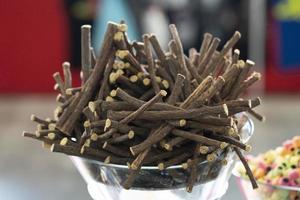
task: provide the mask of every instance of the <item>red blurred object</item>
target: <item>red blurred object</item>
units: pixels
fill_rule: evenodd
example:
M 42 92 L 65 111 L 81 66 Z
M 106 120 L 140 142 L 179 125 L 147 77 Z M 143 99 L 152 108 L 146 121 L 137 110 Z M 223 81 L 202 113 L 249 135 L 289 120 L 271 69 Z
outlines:
M 49 92 L 53 91 L 53 87 L 54 81 L 51 75 L 56 71 L 61 71 L 61 64 L 68 56 L 67 49 L 68 45 L 67 34 L 68 28 L 63 5 L 63 1 L 59 0 L 44 0 L 42 1 L 36 0 L 16 1 L 6 0 L 0 1 L 0 20 L 1 24 L 0 41 L 0 93 L 6 93 L 29 92 Z

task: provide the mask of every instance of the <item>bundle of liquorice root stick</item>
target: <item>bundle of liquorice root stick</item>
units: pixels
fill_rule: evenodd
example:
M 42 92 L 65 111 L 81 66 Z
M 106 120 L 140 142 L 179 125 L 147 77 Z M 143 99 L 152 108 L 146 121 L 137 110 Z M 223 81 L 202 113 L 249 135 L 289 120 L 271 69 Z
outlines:
M 252 147 L 241 142 L 239 131 L 245 123 L 245 119 L 236 117 L 236 113 L 247 112 L 261 121 L 265 118 L 252 109 L 261 104 L 260 98 L 248 99 L 239 98 L 245 90 L 262 77 L 258 72 L 253 72 L 254 63 L 250 60 L 244 61 L 239 58 L 239 49 L 232 50 L 242 35 L 236 31 L 221 49 L 219 47 L 220 39 L 208 33 L 204 34 L 203 40 L 200 50 L 190 49 L 188 57 L 184 54 L 182 45 L 176 27 L 172 23 L 169 27 L 171 36 L 167 51 L 163 50 L 156 36 L 152 34 L 144 34 L 142 42 L 130 41 L 126 33 L 127 26 L 123 21 L 119 24 L 110 22 L 107 27 L 98 58 L 91 46 L 90 25 L 82 25 L 81 34 L 82 58 L 81 86 L 73 87 L 69 62 L 63 62 L 63 79 L 58 72 L 53 75 L 56 82 L 54 88 L 60 92 L 57 98 L 58 105 L 54 112 L 54 119 L 42 119 L 32 114 L 31 120 L 38 123 L 37 129 L 35 133 L 24 132 L 22 135 L 42 141 L 45 147 L 51 147 L 51 152 L 59 152 L 103 162 L 124 165 L 128 165 L 129 169 L 128 179 L 123 183 L 123 188 L 130 188 L 142 166 L 158 166 L 158 170 L 164 170 L 172 165 L 180 165 L 191 172 L 187 182 L 187 189 L 190 193 L 194 185 L 198 162 L 205 160 L 212 162 L 217 159 L 219 151 L 234 150 L 244 165 L 254 188 L 258 186 L 255 181 L 244 157 L 241 151 L 249 151 Z

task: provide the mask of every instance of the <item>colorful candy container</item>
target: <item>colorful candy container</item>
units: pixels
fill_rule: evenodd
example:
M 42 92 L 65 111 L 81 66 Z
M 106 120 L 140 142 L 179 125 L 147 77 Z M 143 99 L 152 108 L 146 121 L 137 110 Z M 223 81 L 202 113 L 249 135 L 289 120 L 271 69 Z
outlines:
M 290 140 L 285 141 L 282 145 L 273 150 L 270 150 L 256 157 L 252 156 L 247 157 L 249 165 L 253 173 L 259 184 L 259 188 L 255 190 L 252 189 L 249 181 L 248 181 L 246 173 L 243 167 L 239 164 L 236 165 L 235 175 L 237 175 L 239 184 L 242 191 L 245 195 L 246 199 L 257 200 L 263 199 L 264 200 L 300 200 L 300 136 L 296 136 Z

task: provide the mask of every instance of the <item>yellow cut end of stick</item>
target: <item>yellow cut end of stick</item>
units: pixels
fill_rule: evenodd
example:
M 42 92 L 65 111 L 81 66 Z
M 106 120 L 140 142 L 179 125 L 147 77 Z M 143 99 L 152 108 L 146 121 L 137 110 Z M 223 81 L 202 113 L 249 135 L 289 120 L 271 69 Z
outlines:
M 109 164 L 111 161 L 111 156 L 107 156 L 104 161 L 105 164 Z
M 239 49 L 235 49 L 234 52 L 235 54 L 240 55 L 240 50 Z
M 117 93 L 116 90 L 112 89 L 114 90 L 111 90 L 110 95 L 112 97 L 116 97 Z
M 209 150 L 210 149 L 206 146 L 200 146 L 199 149 L 199 153 L 202 154 L 207 154 Z
M 65 136 L 62 140 L 61 138 L 60 145 L 64 146 L 67 145 L 68 141 L 68 138 L 66 137 Z
M 91 122 L 88 120 L 86 120 L 83 125 L 84 125 L 85 128 L 87 128 L 91 126 Z
M 162 146 L 167 150 L 170 151 L 172 150 L 172 146 L 170 144 L 166 143 Z
M 162 80 L 162 82 L 161 82 L 165 89 L 168 89 L 169 87 L 169 82 L 166 80 Z
M 162 81 L 161 77 L 157 76 L 155 76 L 156 83 L 157 81 L 158 83 L 162 82 Z
M 124 71 L 122 69 L 118 69 L 116 72 L 117 75 L 120 76 L 124 74 Z
M 118 69 L 125 69 L 125 65 L 123 61 L 119 61 L 117 64 Z
M 228 162 L 227 159 L 223 159 L 221 162 L 222 165 L 225 166 L 229 163 Z
M 80 150 L 80 154 L 84 154 L 85 150 L 85 146 L 82 146 Z
M 187 169 L 188 168 L 188 164 L 186 163 L 182 163 L 181 166 L 183 169 Z
M 227 133 L 227 135 L 232 136 L 235 134 L 235 131 L 233 127 L 229 127 L 231 128 L 228 128 Z
M 37 130 L 35 133 L 36 137 L 39 137 L 37 138 L 41 137 L 41 135 Z
M 118 26 L 118 30 L 124 32 L 126 32 L 128 28 L 128 26 L 127 25 L 122 23 L 123 24 L 119 24 Z
M 43 125 L 42 124 L 38 124 L 37 127 L 37 131 L 39 131 L 43 129 Z
M 228 145 L 229 144 L 225 142 L 221 142 L 220 147 L 221 149 L 225 149 Z
M 35 121 L 36 117 L 34 114 L 31 114 L 30 119 L 31 121 Z
M 158 166 L 159 170 L 164 170 L 164 168 L 165 170 L 164 163 L 159 163 Z
M 107 141 L 103 143 L 105 144 L 102 145 L 103 150 L 104 149 L 107 147 L 108 143 Z
M 124 64 L 124 68 L 129 68 L 131 66 L 129 62 L 125 62 Z
M 67 95 L 71 96 L 73 92 L 72 88 L 67 88 L 69 89 L 65 89 L 67 90 L 65 91 Z
M 116 73 L 112 72 L 111 74 L 110 72 L 109 78 L 109 82 L 112 84 L 114 84 L 116 81 L 118 77 L 118 75 Z
M 116 56 L 121 59 L 124 59 L 129 53 L 129 51 L 127 50 L 117 50 L 116 52 Z
M 98 139 L 98 135 L 96 133 L 92 133 L 90 137 L 91 140 L 93 141 L 97 141 Z
M 142 72 L 138 72 L 137 75 L 139 79 L 142 79 L 144 77 L 144 73 Z
M 45 119 L 46 121 L 50 123 L 51 121 L 51 117 L 50 119 L 49 117 Z
M 92 101 L 91 100 L 88 104 L 88 108 L 89 108 L 91 112 L 95 112 L 96 111 L 96 107 L 94 102 Z
M 87 139 L 84 144 L 83 146 L 89 147 L 91 142 L 91 140 L 89 139 Z
M 65 68 L 69 68 L 70 66 L 70 62 L 65 61 L 65 62 L 62 63 L 62 66 Z
M 246 152 L 250 152 L 252 150 L 252 146 L 251 146 L 247 144 L 245 150 Z
M 138 76 L 137 75 L 134 75 L 130 76 L 129 80 L 133 83 L 136 83 L 138 80 Z
M 129 170 L 130 168 L 131 170 L 131 164 L 128 162 L 126 162 L 126 164 Z
M 56 102 L 59 102 L 61 98 L 63 98 L 61 94 L 58 94 L 56 97 Z
M 105 101 L 109 102 L 113 102 L 114 100 L 111 96 L 107 96 L 105 99 Z
M 229 111 L 227 105 L 225 104 L 221 105 L 223 106 L 224 112 L 227 117 L 229 115 Z
M 128 132 L 128 138 L 130 139 L 134 138 L 135 133 L 133 132 L 135 131 L 131 130 Z
M 59 84 L 55 83 L 57 84 L 54 84 L 53 88 L 56 92 L 59 88 Z
M 251 108 L 252 108 L 252 102 L 249 98 L 248 103 L 248 107 Z
M 163 97 L 167 96 L 167 91 L 163 90 L 160 91 L 161 96 L 165 96 Z
M 124 36 L 122 32 L 119 32 L 115 33 L 113 40 L 114 39 L 116 41 L 120 41 L 124 40 Z
M 132 163 L 130 166 L 130 169 L 135 170 L 139 169 L 137 168 L 139 167 L 134 164 L 136 163 Z
M 115 61 L 113 64 L 113 69 L 116 70 L 120 67 L 118 67 L 118 62 Z
M 247 59 L 246 62 L 246 64 L 250 66 L 254 66 L 255 64 L 255 62 L 251 60 Z
M 143 83 L 145 86 L 149 86 L 151 82 L 149 78 L 145 78 L 143 79 Z
M 50 123 L 48 126 L 48 129 L 54 131 L 56 129 L 56 125 L 54 123 Z
M 110 126 L 111 128 L 112 122 L 110 119 L 106 119 L 104 128 L 104 132 L 107 131 L 107 130 Z
M 185 119 L 181 119 L 179 122 L 179 126 L 182 127 L 184 127 L 186 125 L 187 121 Z
M 54 140 L 56 138 L 56 134 L 52 132 L 48 133 L 47 137 L 51 140 Z
M 207 161 L 211 162 L 215 161 L 217 157 L 215 153 L 210 153 L 212 154 L 207 154 L 207 158 L 206 156 L 207 160 Z

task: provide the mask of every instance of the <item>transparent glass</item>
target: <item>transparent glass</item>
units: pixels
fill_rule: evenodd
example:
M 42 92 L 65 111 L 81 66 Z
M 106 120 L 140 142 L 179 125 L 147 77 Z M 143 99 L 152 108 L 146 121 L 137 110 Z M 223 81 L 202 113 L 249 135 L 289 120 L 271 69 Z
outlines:
M 133 200 L 137 199 L 150 200 L 154 199 L 157 200 L 182 200 L 180 199 L 191 200 L 203 199 L 210 200 L 219 199 L 226 193 L 228 186 L 228 181 L 235 163 L 235 157 L 232 151 L 227 154 L 222 153 L 216 161 L 212 162 L 204 161 L 198 164 L 198 177 L 192 193 L 186 192 L 186 182 L 188 175 L 186 170 L 182 169 L 180 165 L 170 167 L 162 171 L 155 167 L 146 166 L 142 167 L 131 189 L 127 190 L 123 189 L 121 185 L 126 179 L 128 172 L 128 166 L 110 164 L 105 164 L 101 162 L 75 157 L 71 157 L 71 159 L 86 182 L 89 193 L 94 200 Z M 252 121 L 249 119 L 240 132 L 244 142 L 248 141 L 252 134 L 254 129 Z M 221 161 L 225 156 L 228 161 L 226 166 L 222 165 Z
M 239 172 L 235 169 L 234 168 L 233 173 L 236 176 L 237 180 L 240 190 L 245 198 L 245 199 L 252 200 L 295 200 L 300 199 L 300 187 L 282 186 L 277 186 L 269 184 L 258 182 L 258 186 L 259 186 L 257 189 L 253 190 L 251 183 L 248 179 L 240 176 Z M 238 166 L 241 163 L 237 163 Z

